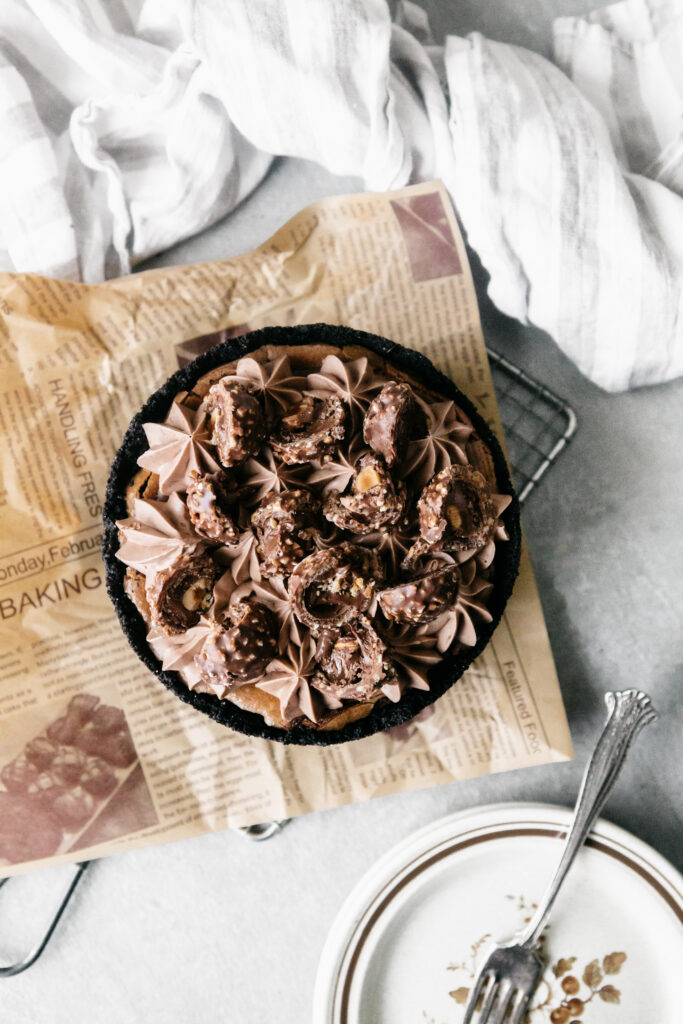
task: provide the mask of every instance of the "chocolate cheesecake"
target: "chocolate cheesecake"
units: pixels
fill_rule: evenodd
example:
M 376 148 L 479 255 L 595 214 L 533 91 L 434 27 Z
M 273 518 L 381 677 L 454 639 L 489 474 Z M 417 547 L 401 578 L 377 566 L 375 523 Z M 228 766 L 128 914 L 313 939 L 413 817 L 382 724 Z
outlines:
M 109 589 L 126 634 L 140 656 L 175 693 L 214 718 L 239 730 L 289 742 L 335 742 L 356 738 L 407 720 L 451 686 L 489 639 L 510 592 L 520 556 L 518 512 L 503 455 L 493 435 L 466 397 L 422 356 L 371 335 L 340 327 L 308 325 L 296 328 L 268 328 L 218 346 L 173 376 L 133 421 L 112 468 L 105 511 L 105 551 Z

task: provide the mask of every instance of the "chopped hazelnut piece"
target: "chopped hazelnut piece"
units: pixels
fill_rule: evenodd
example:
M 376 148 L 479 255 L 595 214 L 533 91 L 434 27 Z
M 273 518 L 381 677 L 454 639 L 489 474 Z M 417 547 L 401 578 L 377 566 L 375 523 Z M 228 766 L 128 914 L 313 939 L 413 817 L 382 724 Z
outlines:
M 406 498 L 405 486 L 399 481 L 395 483 L 388 469 L 379 456 L 369 453 L 362 456 L 349 493 L 340 495 L 335 492 L 328 497 L 323 510 L 326 518 L 340 528 L 359 534 L 365 534 L 397 522 L 405 510 Z
M 207 610 L 210 606 L 212 602 L 212 581 L 207 577 L 202 577 L 193 583 L 182 595 L 182 605 L 187 611 Z
M 462 527 L 462 517 L 456 506 L 447 506 L 446 512 L 450 523 L 454 530 Z
M 354 491 L 361 493 L 380 485 L 381 481 L 379 475 L 373 467 L 368 466 L 359 473 L 354 482 Z

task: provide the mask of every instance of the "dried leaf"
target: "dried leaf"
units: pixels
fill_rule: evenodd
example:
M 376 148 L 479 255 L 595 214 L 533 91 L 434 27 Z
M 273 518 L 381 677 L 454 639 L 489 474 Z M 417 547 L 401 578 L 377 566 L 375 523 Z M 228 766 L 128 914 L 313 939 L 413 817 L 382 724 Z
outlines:
M 606 974 L 615 974 L 619 973 L 622 965 L 627 958 L 626 954 L 622 952 L 614 952 L 604 957 L 603 962 L 603 969 Z
M 551 1024 L 568 1024 L 570 1017 L 569 1010 L 564 1006 L 559 1006 L 552 1010 L 550 1014 L 550 1020 Z
M 469 988 L 465 987 L 461 987 L 448 993 L 454 999 L 456 1003 L 460 1004 L 464 1004 L 468 998 L 469 992 Z
M 598 994 L 603 1001 L 610 1003 L 620 1004 L 620 991 L 613 986 L 608 984 L 599 989 Z
M 585 968 L 582 976 L 584 983 L 592 989 L 598 988 L 603 978 L 603 975 L 597 959 L 593 959 Z
M 576 960 L 576 957 L 572 957 L 568 958 L 560 958 L 552 969 L 555 976 L 559 978 L 571 969 Z

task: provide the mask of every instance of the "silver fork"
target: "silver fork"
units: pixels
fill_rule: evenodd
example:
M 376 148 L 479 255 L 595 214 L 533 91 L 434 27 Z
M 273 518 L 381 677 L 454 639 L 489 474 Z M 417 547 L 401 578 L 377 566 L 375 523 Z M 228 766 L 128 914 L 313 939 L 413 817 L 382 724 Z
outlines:
M 550 884 L 534 916 L 525 928 L 508 942 L 494 945 L 490 950 L 477 974 L 468 999 L 463 1024 L 472 1024 L 479 1000 L 483 997 L 476 1024 L 519 1024 L 527 1010 L 530 999 L 540 980 L 543 968 L 534 951 L 546 923 L 559 890 L 576 856 L 614 785 L 632 741 L 643 726 L 656 719 L 657 714 L 646 694 L 632 689 L 605 693 L 608 716 L 584 775 L 561 859 Z

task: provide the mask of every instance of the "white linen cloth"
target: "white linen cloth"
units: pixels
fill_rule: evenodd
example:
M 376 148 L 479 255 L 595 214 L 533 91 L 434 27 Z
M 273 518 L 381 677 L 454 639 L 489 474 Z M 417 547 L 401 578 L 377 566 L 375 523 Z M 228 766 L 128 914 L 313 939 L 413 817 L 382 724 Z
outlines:
M 534 53 L 473 34 L 434 46 L 424 12 L 410 3 L 398 4 L 392 20 L 385 0 L 2 0 L 0 7 L 0 268 L 92 281 L 128 273 L 134 264 L 223 217 L 263 179 L 273 155 L 301 156 L 318 162 L 333 173 L 360 175 L 368 189 L 383 190 L 438 176 L 445 180 L 471 243 L 491 275 L 490 295 L 500 310 L 545 329 L 585 374 L 609 391 L 662 381 L 683 373 L 683 5 L 677 0 L 626 0 L 583 18 L 559 18 L 555 24 L 555 65 Z

